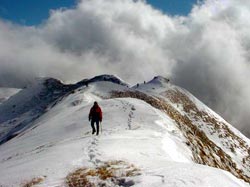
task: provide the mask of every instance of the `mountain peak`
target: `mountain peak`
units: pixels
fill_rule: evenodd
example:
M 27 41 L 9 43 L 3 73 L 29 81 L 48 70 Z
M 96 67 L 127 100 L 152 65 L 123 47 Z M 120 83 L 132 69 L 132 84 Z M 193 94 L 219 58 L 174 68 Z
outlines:
M 130 86 L 127 83 L 117 76 L 113 75 L 105 74 L 101 75 L 99 75 L 94 77 L 90 79 L 85 79 L 77 83 L 78 86 L 81 86 L 86 84 L 89 83 L 104 81 L 110 82 L 124 86 Z
M 160 84 L 165 84 L 169 82 L 170 80 L 169 79 L 162 76 L 155 76 L 152 80 L 147 83 Z

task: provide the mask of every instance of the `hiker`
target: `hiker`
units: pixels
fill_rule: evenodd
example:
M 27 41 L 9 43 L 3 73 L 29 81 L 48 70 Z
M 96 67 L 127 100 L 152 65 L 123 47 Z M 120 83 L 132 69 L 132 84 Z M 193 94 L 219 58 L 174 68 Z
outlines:
M 97 102 L 95 101 L 93 106 L 90 110 L 89 117 L 89 121 L 91 121 L 92 133 L 93 135 L 96 131 L 96 135 L 100 134 L 99 133 L 99 122 L 102 122 L 102 111 Z M 95 130 L 95 125 L 94 125 L 96 122 L 96 128 Z

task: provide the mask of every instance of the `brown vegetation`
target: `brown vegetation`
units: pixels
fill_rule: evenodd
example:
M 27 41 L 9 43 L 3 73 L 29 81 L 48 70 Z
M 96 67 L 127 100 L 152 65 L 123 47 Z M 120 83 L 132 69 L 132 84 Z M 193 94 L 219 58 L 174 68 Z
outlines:
M 191 150 L 193 154 L 193 158 L 195 162 L 201 164 L 222 169 L 230 172 L 237 177 L 246 181 L 246 182 L 250 182 L 250 177 L 245 174 L 241 169 L 237 168 L 236 164 L 229 155 L 208 138 L 206 134 L 193 122 L 193 118 L 197 120 L 201 118 L 213 127 L 214 127 L 214 130 L 221 131 L 222 125 L 213 118 L 206 114 L 198 110 L 193 102 L 189 100 L 189 98 L 183 94 L 179 92 L 170 92 L 165 93 L 165 97 L 169 99 L 174 103 L 179 103 L 183 105 L 184 110 L 188 113 L 194 113 L 191 120 L 190 117 L 191 116 L 183 115 L 179 112 L 169 103 L 163 98 L 148 95 L 144 93 L 137 91 L 130 91 L 122 92 L 114 91 L 111 93 L 111 97 L 115 98 L 119 98 L 127 97 L 136 98 L 144 101 L 148 103 L 154 107 L 159 109 L 163 111 L 171 117 L 177 124 L 179 128 L 183 133 L 186 138 Z M 240 138 L 231 132 L 227 125 L 223 125 L 223 130 L 226 131 L 225 136 L 231 136 L 235 140 L 239 142 L 239 144 L 247 149 L 247 144 Z
M 163 94 L 166 97 L 173 103 L 182 104 L 183 108 L 186 113 L 188 117 L 194 121 L 198 121 L 202 120 L 206 126 L 207 129 L 208 127 L 211 134 L 211 135 L 216 134 L 217 134 L 220 139 L 220 140 L 224 146 L 228 148 L 233 153 L 235 153 L 237 148 L 238 148 L 243 152 L 244 152 L 246 156 L 242 160 L 243 168 L 244 168 L 250 172 L 250 163 L 248 159 L 247 158 L 249 157 L 248 153 L 249 147 L 247 143 L 233 132 L 231 130 L 223 121 L 219 121 L 214 117 L 210 116 L 207 112 L 203 111 L 200 111 L 192 101 L 183 93 L 178 90 L 169 90 Z M 195 125 L 199 128 L 200 126 L 193 123 Z
M 123 161 L 108 161 L 110 162 L 106 162 L 100 166 L 95 168 L 82 168 L 78 169 L 71 173 L 66 177 L 66 184 L 70 187 L 94 187 L 101 186 L 105 187 L 109 184 L 113 184 L 119 186 L 131 186 L 135 183 L 131 180 L 126 180 L 127 178 L 136 176 L 140 175 L 140 170 L 133 165 L 127 163 Z

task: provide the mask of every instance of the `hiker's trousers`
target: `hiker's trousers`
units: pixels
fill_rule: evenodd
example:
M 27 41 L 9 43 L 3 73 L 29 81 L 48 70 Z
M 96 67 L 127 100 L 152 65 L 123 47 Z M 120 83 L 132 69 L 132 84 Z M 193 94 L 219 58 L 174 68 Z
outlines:
M 92 133 L 93 135 L 96 131 L 96 135 L 100 134 L 99 133 L 99 120 L 91 120 Z M 95 129 L 95 125 L 96 123 L 96 127 Z

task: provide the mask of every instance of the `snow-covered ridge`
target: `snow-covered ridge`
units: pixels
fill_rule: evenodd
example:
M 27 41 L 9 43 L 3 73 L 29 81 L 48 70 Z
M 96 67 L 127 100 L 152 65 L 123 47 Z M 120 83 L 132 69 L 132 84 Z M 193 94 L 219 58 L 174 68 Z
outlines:
M 113 92 L 113 97 L 130 97 L 140 99 L 165 112 L 174 120 L 182 131 L 187 140 L 187 144 L 192 148 L 194 162 L 222 169 L 229 171 L 238 177 L 246 181 L 250 182 L 250 146 L 249 139 L 247 138 L 234 128 L 218 115 L 185 90 L 173 85 L 166 85 L 167 81 L 160 77 L 155 77 L 153 80 L 143 85 L 135 91 L 117 92 Z
M 151 92 L 148 86 L 138 89 L 145 93 L 149 93 L 155 97 L 162 99 L 165 105 L 170 105 L 166 111 L 170 115 L 174 111 L 172 117 L 179 125 L 188 140 L 189 144 L 192 148 L 193 152 L 194 160 L 199 163 L 219 168 L 229 171 L 235 175 L 249 182 L 250 170 L 250 140 L 247 138 L 222 118 L 201 102 L 186 90 L 173 85 L 168 86 L 165 86 L 165 90 L 160 88 Z M 171 111 L 168 109 L 171 108 Z
M 37 186 L 74 186 L 74 180 L 87 183 L 91 186 L 147 186 L 167 187 L 180 186 L 196 187 L 219 186 L 225 187 L 250 186 L 240 179 L 248 181 L 249 155 L 247 151 L 249 147 L 249 140 L 224 120 L 186 91 L 169 83 L 168 79 L 159 76 L 144 84 L 140 84 L 139 87 L 131 88 L 120 79 L 109 75 L 103 75 L 90 79 L 86 79 L 76 84 L 66 85 L 53 78 L 46 78 L 38 81 L 10 98 L 0 106 L 0 110 L 4 115 L 0 117 L 0 131 L 3 138 L 10 135 L 0 146 L 0 186 L 22 186 L 33 181 L 39 181 Z M 91 135 L 88 119 L 88 112 L 94 101 L 98 101 L 104 112 L 101 136 L 97 137 Z M 208 166 L 216 167 L 224 170 L 219 170 Z M 207 166 L 197 165 L 196 163 L 202 164 Z
M 10 88 L 0 87 L 0 104 L 6 100 L 13 95 L 15 95 L 18 91 L 19 93 L 20 89 L 12 88 Z
M 76 85 L 81 86 L 83 86 L 87 84 L 96 82 L 105 81 L 110 82 L 124 86 L 129 86 L 129 84 L 128 84 L 120 78 L 116 76 L 112 75 L 104 74 L 105 75 L 100 75 L 92 78 L 90 79 L 85 79 L 77 83 Z
M 71 91 L 71 86 L 64 85 L 58 80 L 51 78 L 41 78 L 30 84 L 25 88 L 20 91 L 16 94 L 12 96 L 7 100 L 3 102 L 0 106 L 0 144 L 5 142 L 14 137 L 30 126 L 32 126 L 32 122 L 46 112 L 55 101 Z
M 0 121 L 0 144 L 5 142 L 16 136 L 26 129 L 32 126 L 32 122 L 38 118 L 64 97 L 78 89 L 79 87 L 96 82 L 105 81 L 128 87 L 128 85 L 118 77 L 111 75 L 102 75 L 89 79 L 85 79 L 75 84 L 65 85 L 59 80 L 49 77 L 37 78 L 26 86 L 23 90 L 21 90 L 18 94 L 14 95 L 0 105 L 0 114 L 1 112 Z
M 249 139 L 240 133 L 217 114 L 214 112 L 185 90 L 173 85 L 159 86 L 159 82 L 157 79 L 156 85 L 150 81 L 149 83 L 141 85 L 136 91 L 118 92 L 114 92 L 114 97 L 131 97 L 140 99 L 165 112 L 174 120 L 175 120 L 178 126 L 182 131 L 193 153 L 193 158 L 196 163 L 207 165 L 229 171 L 236 176 L 249 182 L 250 180 L 250 146 Z
M 148 84 L 159 84 L 163 86 L 165 84 L 169 83 L 170 80 L 167 78 L 160 76 L 155 76 L 153 79 L 148 82 Z

